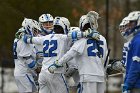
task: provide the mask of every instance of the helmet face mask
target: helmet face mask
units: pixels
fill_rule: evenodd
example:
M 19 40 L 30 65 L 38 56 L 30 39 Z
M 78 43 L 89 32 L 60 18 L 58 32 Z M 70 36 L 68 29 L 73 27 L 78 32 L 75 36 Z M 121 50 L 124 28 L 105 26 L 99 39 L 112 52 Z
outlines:
M 47 14 L 42 14 L 39 18 L 39 23 L 42 30 L 43 31 L 48 34 L 52 33 L 53 29 L 53 20 L 54 20 L 52 16 L 53 15 Z
M 54 32 L 58 34 L 64 34 L 64 31 L 62 27 L 58 25 L 54 25 Z
M 81 16 L 79 23 L 79 26 L 80 30 L 84 31 L 83 30 L 83 29 L 85 25 L 85 24 L 89 23 L 87 19 L 86 20 L 86 15 L 82 15 L 84 16 Z
M 53 25 L 54 25 L 54 32 L 58 34 L 67 34 L 70 28 L 70 23 L 68 19 L 64 17 L 55 17 Z
M 36 36 L 41 30 L 38 22 L 34 20 L 26 18 L 25 18 L 23 22 L 22 21 L 22 26 L 23 26 L 25 30 L 25 34 L 31 35 L 32 36 Z
M 38 29 L 34 28 L 32 28 L 33 34 L 33 36 L 36 36 L 41 33 Z
M 82 30 L 83 31 L 89 29 L 87 28 L 96 29 L 98 28 L 98 24 L 97 20 L 99 19 L 99 14 L 98 13 L 94 11 L 91 11 L 86 15 L 81 16 L 79 23 L 80 30 Z
M 91 28 L 90 23 L 86 23 L 88 24 L 85 24 L 81 30 L 84 31 L 88 29 L 89 28 Z
M 128 16 L 124 18 L 120 24 L 119 29 L 121 33 L 121 34 L 125 39 L 129 39 L 128 38 L 133 36 L 134 34 L 134 32 L 135 34 L 137 30 L 136 30 L 139 25 L 140 27 L 139 23 L 140 11 L 132 11 L 134 12 L 130 12 Z
M 51 32 L 53 29 L 53 21 L 49 21 L 47 22 L 41 23 L 41 28 L 46 31 L 48 32 L 46 33 L 51 33 Z

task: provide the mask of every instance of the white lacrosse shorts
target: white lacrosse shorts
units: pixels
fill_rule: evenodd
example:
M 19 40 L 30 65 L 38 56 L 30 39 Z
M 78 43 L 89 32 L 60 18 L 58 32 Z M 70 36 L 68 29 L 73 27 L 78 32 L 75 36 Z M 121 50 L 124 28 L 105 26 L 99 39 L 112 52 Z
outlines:
M 78 87 L 77 93 L 104 93 L 105 91 L 105 83 L 103 82 L 81 82 Z
M 59 74 L 52 74 L 48 72 L 42 71 L 41 72 L 39 75 L 39 81 L 38 79 L 39 85 L 39 93 L 68 93 L 69 90 L 65 79 L 64 76 L 64 75 L 57 73 Z
M 24 76 L 15 76 L 16 85 L 17 85 L 19 92 L 20 93 L 33 92 L 37 92 L 37 87 L 36 86 L 33 78 L 32 75 L 27 75 L 27 74 Z

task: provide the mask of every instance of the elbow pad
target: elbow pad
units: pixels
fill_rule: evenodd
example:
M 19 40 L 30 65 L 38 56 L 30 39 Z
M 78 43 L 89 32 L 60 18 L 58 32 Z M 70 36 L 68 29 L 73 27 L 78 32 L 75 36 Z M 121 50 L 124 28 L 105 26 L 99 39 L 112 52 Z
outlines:
M 28 64 L 28 67 L 31 69 L 36 69 L 36 61 L 33 60 L 32 62 Z
M 24 35 L 23 38 L 23 40 L 26 44 L 31 43 L 32 43 L 32 37 L 30 36 Z
M 68 37 L 72 39 L 74 41 L 75 41 L 83 37 L 83 33 L 79 31 L 73 31 L 69 33 L 68 32 Z

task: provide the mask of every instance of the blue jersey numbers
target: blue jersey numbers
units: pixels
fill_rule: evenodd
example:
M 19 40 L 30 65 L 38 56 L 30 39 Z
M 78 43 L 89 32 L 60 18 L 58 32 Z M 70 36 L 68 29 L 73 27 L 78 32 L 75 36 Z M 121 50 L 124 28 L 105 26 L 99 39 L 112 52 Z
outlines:
M 87 47 L 87 52 L 88 56 L 96 56 L 100 57 L 101 54 L 103 57 L 103 48 L 100 46 L 103 45 L 103 41 L 97 41 L 90 39 L 87 40 L 87 45 L 89 45 L 88 49 Z
M 17 46 L 17 42 L 14 42 L 13 47 L 13 51 L 14 59 L 17 59 L 17 54 L 16 50 Z
M 52 57 L 57 56 L 57 52 L 56 54 L 55 51 L 57 48 L 57 40 L 53 40 L 49 41 L 50 40 L 45 40 L 43 44 L 43 51 L 44 57 Z
M 129 47 L 123 47 L 123 53 L 122 62 L 125 66 L 127 61 L 128 48 Z

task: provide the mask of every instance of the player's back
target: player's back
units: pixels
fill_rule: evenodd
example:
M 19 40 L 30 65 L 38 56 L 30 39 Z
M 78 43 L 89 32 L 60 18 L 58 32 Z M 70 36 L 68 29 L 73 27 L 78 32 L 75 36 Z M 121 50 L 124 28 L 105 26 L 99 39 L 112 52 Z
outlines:
M 68 45 L 68 40 L 67 35 L 61 34 L 51 34 L 45 37 L 47 38 L 44 38 L 43 45 L 43 47 L 44 59 L 42 65 L 43 63 L 42 68 L 42 70 L 49 71 L 47 70 L 50 65 L 54 63 L 54 61 L 58 60 L 59 59 L 66 53 Z M 59 68 L 56 72 L 56 73 L 60 73 L 64 71 L 64 70 L 63 68 Z
M 78 63 L 78 67 L 79 73 L 80 75 L 84 75 L 99 76 L 104 77 L 104 72 L 103 61 L 105 58 L 105 56 L 107 53 L 106 54 L 107 50 L 106 41 L 104 37 L 102 36 L 100 36 L 100 41 L 95 41 L 97 40 L 83 38 L 79 40 L 76 42 L 75 43 L 73 47 L 72 45 L 72 49 L 78 51 L 79 55 L 78 55 L 74 58 L 76 59 Z M 99 56 L 102 55 L 103 55 L 103 58 Z

